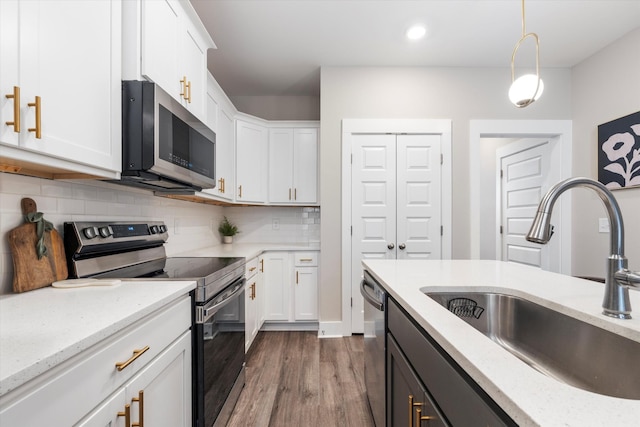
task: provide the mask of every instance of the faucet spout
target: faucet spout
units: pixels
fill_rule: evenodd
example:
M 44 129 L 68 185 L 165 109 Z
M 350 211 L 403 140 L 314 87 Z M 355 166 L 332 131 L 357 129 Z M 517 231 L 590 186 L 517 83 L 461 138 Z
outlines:
M 631 308 L 628 291 L 629 287 L 640 291 L 640 273 L 632 272 L 627 269 L 628 262 L 624 255 L 624 226 L 620 208 L 612 193 L 601 183 L 587 178 L 577 177 L 565 180 L 552 187 L 545 195 L 541 201 L 531 227 L 526 237 L 527 240 L 535 243 L 544 244 L 548 243 L 553 233 L 553 227 L 550 223 L 554 203 L 563 192 L 574 187 L 584 187 L 595 191 L 603 203 L 607 212 L 611 228 L 610 253 L 606 266 L 605 293 L 603 303 L 603 314 L 613 317 L 627 319 L 631 318 Z

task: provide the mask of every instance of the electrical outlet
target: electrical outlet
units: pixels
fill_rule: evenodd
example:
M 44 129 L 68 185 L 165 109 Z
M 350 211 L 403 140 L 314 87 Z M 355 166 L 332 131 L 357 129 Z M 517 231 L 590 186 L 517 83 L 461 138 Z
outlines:
M 599 233 L 609 233 L 610 231 L 610 224 L 608 218 L 599 218 L 598 223 L 598 229 Z
M 272 218 L 272 229 L 275 230 L 279 230 L 280 228 L 280 220 L 278 218 L 274 218 L 273 220 Z

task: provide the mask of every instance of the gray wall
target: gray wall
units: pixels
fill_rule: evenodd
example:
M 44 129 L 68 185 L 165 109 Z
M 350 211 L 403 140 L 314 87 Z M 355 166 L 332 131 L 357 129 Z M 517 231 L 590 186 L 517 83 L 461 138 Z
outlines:
M 320 275 L 320 321 L 341 321 L 341 269 L 342 261 L 340 228 L 341 220 L 341 120 L 347 118 L 408 118 L 451 119 L 453 124 L 452 141 L 453 171 L 452 184 L 453 188 L 452 249 L 453 259 L 470 258 L 470 215 L 479 213 L 470 213 L 469 174 L 469 121 L 473 119 L 571 119 L 571 71 L 567 69 L 542 69 L 546 91 L 538 102 L 525 109 L 517 109 L 508 102 L 507 93 L 510 82 L 510 68 L 323 68 L 321 72 L 321 182 L 322 220 L 321 239 L 322 265 Z
M 597 125 L 604 123 L 640 110 L 640 28 L 628 34 L 575 67 L 572 71 L 573 166 L 575 175 L 586 176 L 597 180 Z M 572 240 L 573 254 L 573 273 L 577 275 L 603 276 L 609 248 L 609 235 L 597 232 L 598 218 L 607 216 L 599 200 L 591 191 L 574 191 L 573 200 L 573 208 L 574 232 Z M 630 268 L 640 271 L 640 187 L 614 191 L 614 194 L 622 210 L 626 235 L 626 253 Z
M 268 120 L 312 120 L 316 121 L 320 119 L 320 99 L 316 96 L 232 96 L 230 99 L 238 111 Z

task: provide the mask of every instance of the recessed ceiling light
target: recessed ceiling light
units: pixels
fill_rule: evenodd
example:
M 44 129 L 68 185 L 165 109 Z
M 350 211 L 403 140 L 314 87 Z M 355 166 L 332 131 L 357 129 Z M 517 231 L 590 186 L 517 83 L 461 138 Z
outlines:
M 426 29 L 424 25 L 415 25 L 411 27 L 406 31 L 406 37 L 411 40 L 417 40 L 423 38 L 426 34 Z

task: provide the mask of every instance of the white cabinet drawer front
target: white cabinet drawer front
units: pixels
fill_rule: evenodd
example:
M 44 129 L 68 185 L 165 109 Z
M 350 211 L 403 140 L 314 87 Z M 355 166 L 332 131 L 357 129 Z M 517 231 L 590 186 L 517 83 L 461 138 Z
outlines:
M 57 367 L 4 396 L 1 401 L 0 421 L 2 425 L 73 425 L 134 375 L 139 370 L 159 354 L 191 326 L 191 298 L 186 296 L 178 301 L 159 310 L 133 325 L 63 363 Z M 134 357 L 134 351 L 143 349 L 148 346 L 147 350 L 143 352 L 120 371 L 116 367 L 116 363 L 126 362 Z
M 258 257 L 257 257 L 250 259 L 245 265 L 245 276 L 248 281 L 251 278 L 259 272 L 259 264 Z
M 318 252 L 294 252 L 295 264 L 296 267 L 307 266 L 318 266 Z

